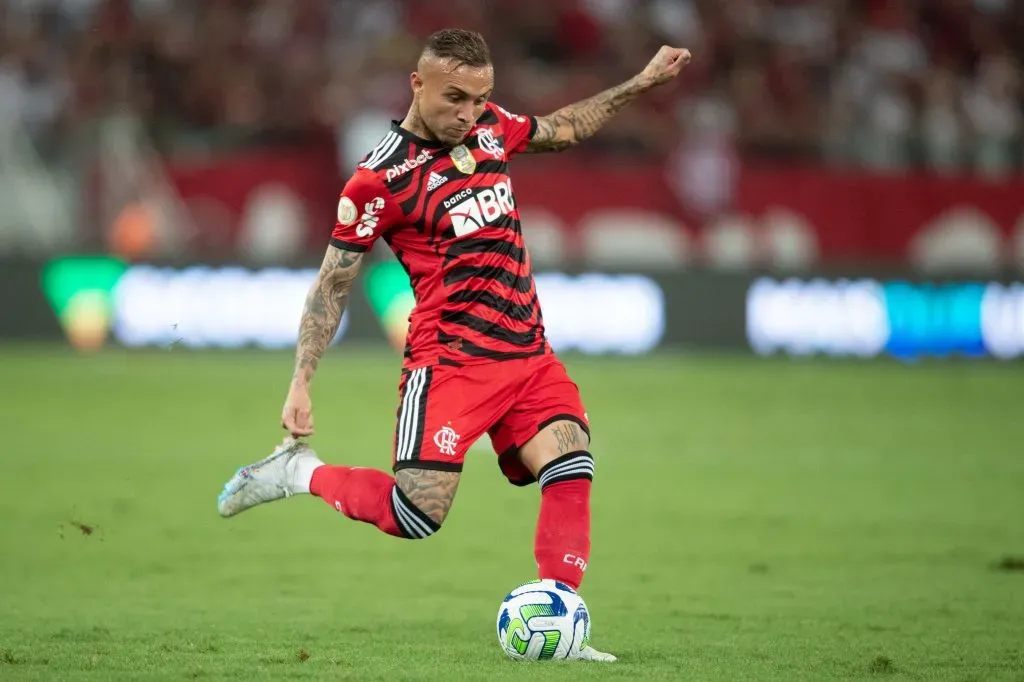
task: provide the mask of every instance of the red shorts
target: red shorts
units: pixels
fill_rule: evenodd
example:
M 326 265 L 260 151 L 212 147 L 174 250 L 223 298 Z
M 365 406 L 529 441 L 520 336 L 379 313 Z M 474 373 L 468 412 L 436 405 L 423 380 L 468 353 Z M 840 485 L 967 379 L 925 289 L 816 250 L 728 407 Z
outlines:
M 399 389 L 400 396 L 393 452 L 393 470 L 409 467 L 461 472 L 467 449 L 485 433 L 489 434 L 502 472 L 514 485 L 528 485 L 536 479 L 517 457 L 518 449 L 549 424 L 561 420 L 575 421 L 590 437 L 589 425 L 577 386 L 569 377 L 562 362 L 553 353 L 524 358 L 476 365 L 457 366 L 439 365 L 403 371 Z

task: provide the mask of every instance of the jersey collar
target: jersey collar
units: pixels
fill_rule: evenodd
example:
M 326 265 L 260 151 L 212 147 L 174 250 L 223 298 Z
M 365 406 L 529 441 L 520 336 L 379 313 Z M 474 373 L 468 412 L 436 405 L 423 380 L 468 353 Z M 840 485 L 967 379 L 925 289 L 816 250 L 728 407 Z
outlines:
M 434 140 L 428 140 L 418 136 L 406 129 L 401 127 L 399 120 L 391 120 L 391 130 L 396 133 L 404 139 L 418 146 L 428 148 L 438 149 L 446 147 L 445 143 Z

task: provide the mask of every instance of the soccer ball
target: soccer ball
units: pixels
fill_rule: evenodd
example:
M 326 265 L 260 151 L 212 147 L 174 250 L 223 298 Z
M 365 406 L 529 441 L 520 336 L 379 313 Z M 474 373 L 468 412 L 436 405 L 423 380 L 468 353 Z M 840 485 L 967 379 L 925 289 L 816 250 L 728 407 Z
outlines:
M 590 618 L 588 609 L 584 601 L 574 590 L 564 583 L 546 579 L 527 582 L 513 589 L 504 599 L 499 608 L 497 616 L 497 633 L 500 646 L 509 657 L 516 660 L 556 660 L 577 658 L 582 648 L 588 645 L 590 637 Z

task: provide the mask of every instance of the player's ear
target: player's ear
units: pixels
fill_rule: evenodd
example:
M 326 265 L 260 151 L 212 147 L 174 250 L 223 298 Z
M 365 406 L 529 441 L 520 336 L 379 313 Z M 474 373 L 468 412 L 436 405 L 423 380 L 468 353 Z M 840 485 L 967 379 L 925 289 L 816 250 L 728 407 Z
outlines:
M 423 86 L 423 81 L 421 77 L 418 72 L 412 72 L 410 75 L 410 82 L 412 90 L 414 94 L 418 94 Z

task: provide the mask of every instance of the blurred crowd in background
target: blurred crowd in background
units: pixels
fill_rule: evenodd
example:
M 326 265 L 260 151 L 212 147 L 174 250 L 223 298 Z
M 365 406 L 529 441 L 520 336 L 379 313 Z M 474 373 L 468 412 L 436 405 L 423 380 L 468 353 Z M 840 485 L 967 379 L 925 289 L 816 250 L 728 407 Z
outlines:
M 16 123 L 43 158 L 56 162 L 97 119 L 127 109 L 141 117 L 160 152 L 171 155 L 317 139 L 336 146 L 343 172 L 351 168 L 392 118 L 402 118 L 409 101 L 408 76 L 426 34 L 445 26 L 480 30 L 490 42 L 497 71 L 496 102 L 519 113 L 545 113 L 622 81 L 641 69 L 662 43 L 688 47 L 696 57 L 683 79 L 630 107 L 581 153 L 667 159 L 679 146 L 720 144 L 746 158 L 812 160 L 884 171 L 923 168 L 938 172 L 1012 173 L 1024 167 L 1024 82 L 1024 1 L 1011 0 L 0 0 L 0 120 Z

